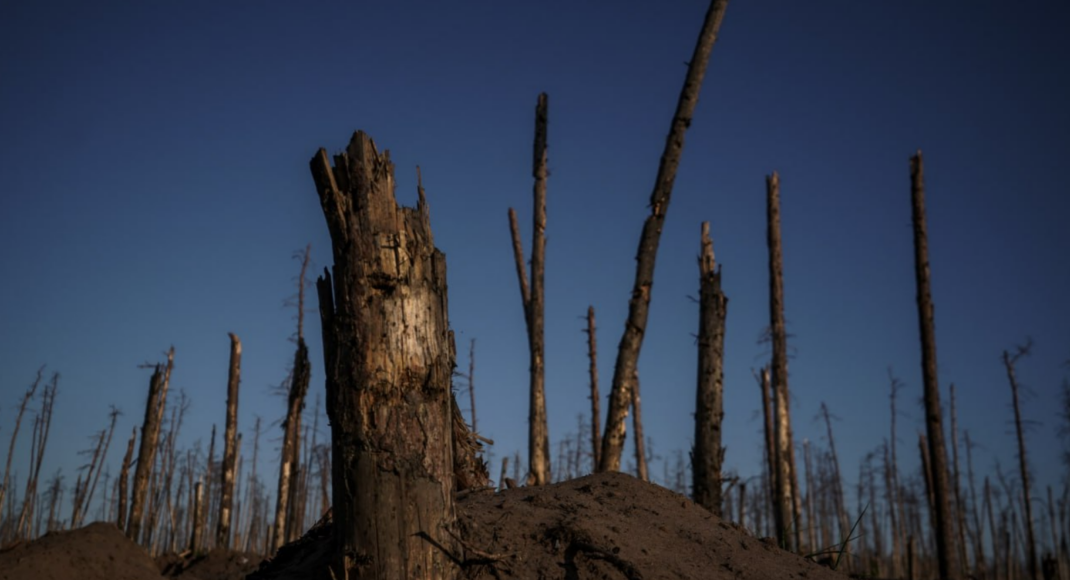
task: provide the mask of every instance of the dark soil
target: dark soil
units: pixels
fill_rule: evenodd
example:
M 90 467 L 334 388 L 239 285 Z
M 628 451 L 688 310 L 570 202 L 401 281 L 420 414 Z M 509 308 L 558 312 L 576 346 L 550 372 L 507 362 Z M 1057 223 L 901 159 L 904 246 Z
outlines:
M 769 579 L 844 580 L 846 576 L 755 538 L 733 524 L 724 522 L 683 496 L 623 474 L 613 473 L 589 476 L 550 486 L 468 493 L 458 500 L 458 537 L 452 556 L 462 563 L 463 579 L 559 579 L 563 580 L 710 579 L 765 580 Z M 111 524 L 96 523 L 74 531 L 49 534 L 37 540 L 0 550 L 0 580 L 45 580 L 77 578 L 87 580 L 239 580 L 258 567 L 253 555 L 218 550 L 198 557 L 168 556 L 156 562 Z M 332 524 L 326 519 L 297 541 L 283 548 L 273 560 L 262 562 L 249 579 L 328 580 Z
M 810 580 L 843 580 L 848 577 L 747 534 L 735 524 L 727 523 L 681 495 L 617 472 L 584 477 L 551 486 L 471 493 L 457 500 L 461 542 L 454 557 L 464 563 L 462 577 L 473 579 L 560 579 L 564 580 L 715 579 L 759 580 L 799 578 Z M 250 580 L 318 580 L 331 578 L 326 569 L 329 559 L 330 525 L 325 525 L 280 552 L 273 561 L 266 561 Z

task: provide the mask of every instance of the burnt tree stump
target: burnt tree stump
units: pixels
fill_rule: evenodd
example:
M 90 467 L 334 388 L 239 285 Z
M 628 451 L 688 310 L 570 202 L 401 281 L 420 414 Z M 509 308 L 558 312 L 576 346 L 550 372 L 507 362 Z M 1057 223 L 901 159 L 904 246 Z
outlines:
M 344 153 L 334 156 L 333 168 L 324 148 L 311 159 L 311 168 L 332 239 L 334 267 L 317 281 L 323 332 L 328 414 L 332 433 L 333 518 L 336 523 L 332 572 L 337 579 L 454 578 L 458 570 L 450 557 L 455 543 L 450 533 L 455 525 L 451 386 L 456 351 L 448 323 L 445 255 L 434 247 L 427 204 L 421 185 L 416 209 L 397 206 L 393 168 L 388 152 L 379 153 L 369 135 L 356 131 Z

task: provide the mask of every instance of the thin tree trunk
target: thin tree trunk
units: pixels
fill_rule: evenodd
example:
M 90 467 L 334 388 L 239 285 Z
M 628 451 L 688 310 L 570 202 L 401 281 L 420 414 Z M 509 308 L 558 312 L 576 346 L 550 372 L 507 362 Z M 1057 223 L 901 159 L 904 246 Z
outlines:
M 725 449 L 722 445 L 723 393 L 723 367 L 724 339 L 727 299 L 721 289 L 721 271 L 716 267 L 712 242 L 709 236 L 709 221 L 701 224 L 701 251 L 699 259 L 700 282 L 698 350 L 698 379 L 696 401 L 694 446 L 691 454 L 693 500 L 716 515 L 721 516 L 722 482 L 721 472 Z
M 197 481 L 195 485 L 192 528 L 189 549 L 196 554 L 202 549 L 203 545 L 204 511 L 205 513 L 204 498 L 204 487 L 203 482 Z
M 974 549 L 974 571 L 981 578 L 985 577 L 987 568 L 985 556 L 983 537 L 983 524 L 977 497 L 972 458 L 972 443 L 967 429 L 964 434 L 967 464 L 967 473 L 970 489 L 971 506 Z
M 598 378 L 596 329 L 595 324 L 595 312 L 593 306 L 589 306 L 587 313 L 587 324 L 588 346 L 592 420 L 591 426 L 592 462 L 595 470 L 600 463 L 601 441 L 601 424 L 600 401 Z
M 237 415 L 242 347 L 239 337 L 233 333 L 229 333 L 231 344 L 228 378 L 226 418 L 224 436 L 224 450 L 220 480 L 221 486 L 218 518 L 216 530 L 216 546 L 226 549 L 230 549 L 230 534 L 234 489 L 234 481 L 236 462 L 236 451 Z
M 844 538 L 848 537 L 850 526 L 847 520 L 847 515 L 845 503 L 845 495 L 843 490 L 841 473 L 835 446 L 830 416 L 826 405 L 823 401 L 821 404 L 821 412 L 825 422 L 829 441 L 830 453 L 833 471 L 833 490 L 835 506 L 836 519 L 840 527 L 840 536 Z
M 711 52 L 716 41 L 728 0 L 711 0 L 695 49 L 689 63 L 688 70 L 661 158 L 650 202 L 651 213 L 645 220 L 636 256 L 637 264 L 625 329 L 619 344 L 598 471 L 619 471 L 626 432 L 626 422 L 638 361 L 647 322 L 658 246 L 684 144 L 684 135 L 691 122 Z
M 931 291 L 924 190 L 924 173 L 922 155 L 920 149 L 911 159 L 911 184 L 917 294 L 924 388 L 924 400 L 929 450 L 932 465 L 936 522 L 935 530 L 939 575 L 943 580 L 958 580 L 960 572 L 954 564 L 955 552 L 951 516 L 949 507 L 950 495 L 948 479 L 947 456 L 942 425 L 940 397 L 937 379 L 937 367 L 934 313 Z
M 766 463 L 764 467 L 767 477 L 767 481 L 764 487 L 771 506 L 775 504 L 775 475 L 777 467 L 776 454 L 776 447 L 773 422 L 773 408 L 769 367 L 767 366 L 761 369 L 758 382 L 761 392 L 762 411 L 764 422 L 765 450 Z
M 890 509 L 893 513 L 892 525 L 893 543 L 893 575 L 899 576 L 904 571 L 903 560 L 903 553 L 906 540 L 906 535 L 904 531 L 906 524 L 898 472 L 896 448 L 897 438 L 896 424 L 897 420 L 896 401 L 896 395 L 902 384 L 894 375 L 890 367 L 888 371 L 890 386 L 890 398 L 891 438 L 889 442 L 891 467 L 890 481 L 891 489 L 890 500 L 891 504 Z
M 955 514 L 959 565 L 964 574 L 970 575 L 970 563 L 968 559 L 967 551 L 965 509 L 961 488 L 956 409 L 955 386 L 953 382 L 949 386 L 950 421 L 952 457 L 952 488 L 955 505 Z
M 53 413 L 55 397 L 58 387 L 59 373 L 53 373 L 50 384 L 46 385 L 42 398 L 41 410 L 35 423 L 35 433 L 33 449 L 31 456 L 31 469 L 23 502 L 23 506 L 16 529 L 16 536 L 21 537 L 32 537 L 37 535 L 33 531 L 33 518 L 37 495 L 37 485 L 47 443 Z M 24 526 L 26 535 L 22 535 Z
M 304 407 L 304 400 L 310 385 L 311 371 L 307 347 L 303 339 L 299 336 L 297 349 L 295 356 L 288 397 L 287 414 L 283 424 L 284 436 L 281 454 L 274 524 L 272 531 L 272 551 L 277 550 L 288 541 L 293 527 L 287 524 L 293 497 L 292 490 L 299 458 L 298 451 L 302 412 Z
M 354 133 L 345 153 L 335 156 L 333 169 L 324 148 L 311 160 L 311 168 L 332 239 L 334 268 L 318 280 L 327 384 L 327 413 L 331 420 L 335 540 L 333 576 L 369 579 L 454 578 L 458 571 L 448 555 L 455 543 L 450 534 L 455 524 L 450 389 L 456 349 L 448 323 L 445 256 L 434 247 L 428 206 L 420 184 L 417 208 L 399 208 L 395 200 L 393 170 L 388 153 L 380 154 L 366 133 Z
M 804 472 L 806 484 L 806 506 L 807 534 L 808 546 L 806 551 L 810 553 L 817 553 L 821 548 L 818 544 L 815 522 L 814 497 L 813 498 L 814 481 L 812 476 L 811 457 L 809 442 L 805 437 L 802 441 L 804 457 Z
M 546 208 L 547 146 L 548 96 L 542 92 L 537 100 L 533 164 L 534 189 L 533 232 L 533 247 L 531 261 L 531 286 L 529 292 L 524 263 L 518 223 L 515 210 L 509 209 L 510 225 L 529 341 L 530 365 L 529 410 L 529 485 L 543 485 L 551 482 L 549 441 L 545 401 L 544 334 L 544 293 Z
M 125 528 L 127 521 L 127 498 L 129 478 L 129 468 L 133 457 L 133 453 L 137 436 L 137 427 L 134 426 L 122 464 L 119 478 L 118 491 L 118 503 L 117 526 L 121 529 Z
M 1031 495 L 1031 480 L 1029 474 L 1019 398 L 1019 386 L 1016 378 L 1015 367 L 1018 360 L 1029 353 L 1031 344 L 1017 347 L 1016 353 L 1012 356 L 1005 350 L 1002 356 L 1011 390 L 1016 432 L 1020 473 L 1022 485 L 1022 500 L 1024 508 L 1024 526 L 1026 533 L 1026 555 L 1028 572 L 1032 580 L 1039 580 L 1039 572 L 1037 562 L 1037 553 Z
M 44 365 L 38 369 L 35 379 L 24 395 L 20 404 L 11 438 L 3 476 L 0 480 L 0 524 L 4 521 L 3 515 L 4 509 L 4 500 L 7 490 L 11 487 L 10 476 L 10 468 L 14 454 L 14 450 L 23 415 L 29 402 L 34 395 L 43 378 Z
M 792 461 L 793 447 L 791 436 L 787 364 L 786 331 L 784 315 L 783 265 L 780 229 L 779 194 L 779 175 L 775 172 L 766 178 L 767 194 L 767 238 L 769 253 L 770 310 L 772 349 L 771 380 L 775 417 L 774 426 L 776 450 L 775 496 L 774 513 L 776 523 L 778 543 L 789 550 L 794 550 L 791 537 L 792 515 L 794 510 Z

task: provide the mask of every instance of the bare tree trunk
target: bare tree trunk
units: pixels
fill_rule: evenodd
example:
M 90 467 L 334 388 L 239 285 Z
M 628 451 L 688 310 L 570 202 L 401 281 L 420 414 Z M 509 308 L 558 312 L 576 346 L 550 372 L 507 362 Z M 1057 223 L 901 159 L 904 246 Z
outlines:
M 1017 441 L 1020 473 L 1022 485 L 1022 500 L 1024 508 L 1024 526 L 1026 534 L 1026 555 L 1028 572 L 1032 580 L 1039 580 L 1039 572 L 1037 562 L 1037 550 L 1034 529 L 1031 494 L 1031 481 L 1029 473 L 1018 392 L 1019 388 L 1015 372 L 1015 366 L 1018 360 L 1029 353 L 1032 344 L 1028 343 L 1017 348 L 1014 356 L 1005 351 L 1002 356 L 1011 388 Z
M 967 429 L 964 434 L 967 464 L 967 473 L 970 489 L 971 506 L 974 550 L 974 573 L 983 579 L 986 575 L 987 566 L 985 556 L 983 537 L 983 531 L 984 527 L 977 497 L 972 458 L 972 443 Z
M 721 470 L 725 450 L 722 443 L 723 397 L 723 365 L 724 339 L 727 299 L 721 289 L 721 271 L 716 267 L 712 242 L 709 236 L 709 221 L 701 224 L 701 251 L 699 259 L 700 281 L 700 323 L 698 337 L 698 380 L 696 401 L 694 446 L 691 455 L 693 484 L 692 489 L 694 501 L 718 516 L 722 515 L 722 483 Z
M 387 152 L 380 154 L 366 133 L 354 133 L 345 153 L 335 156 L 333 169 L 324 148 L 311 160 L 311 167 L 332 240 L 335 267 L 318 280 L 327 384 L 327 413 L 331 420 L 335 542 L 334 576 L 369 579 L 454 578 L 458 570 L 445 551 L 455 544 L 450 534 L 455 524 L 450 389 L 456 349 L 448 324 L 445 256 L 434 247 L 428 206 L 421 183 L 417 208 L 400 208 L 395 201 L 393 167 Z
M 903 509 L 903 500 L 898 475 L 896 448 L 897 437 L 896 424 L 897 419 L 896 402 L 896 395 L 902 384 L 893 374 L 889 367 L 890 394 L 891 438 L 889 442 L 890 456 L 890 466 L 889 485 L 891 486 L 889 494 L 890 510 L 892 517 L 892 539 L 893 543 L 892 564 L 893 576 L 898 577 L 904 569 L 903 562 L 903 553 L 906 540 L 904 531 L 906 520 Z
M 794 451 L 791 435 L 787 373 L 786 329 L 784 318 L 783 265 L 779 210 L 779 175 L 775 172 L 766 178 L 767 192 L 767 239 L 769 252 L 770 308 L 772 351 L 771 377 L 775 416 L 776 469 L 775 478 L 776 499 L 774 513 L 777 529 L 777 538 L 780 545 L 790 550 L 795 550 L 790 536 L 792 525 L 794 476 L 791 468 Z
M 35 436 L 33 440 L 31 456 L 31 467 L 22 508 L 16 529 L 16 537 L 32 537 L 37 535 L 33 531 L 33 516 L 36 505 L 37 485 L 47 443 L 53 413 L 55 397 L 58 387 L 59 373 L 53 373 L 50 384 L 46 385 L 42 398 L 41 410 L 35 422 Z
M 813 496 L 814 482 L 812 475 L 811 458 L 809 442 L 805 437 L 802 441 L 804 457 L 804 470 L 806 485 L 806 506 L 807 534 L 808 544 L 807 551 L 811 553 L 817 553 L 822 547 L 818 546 L 815 522 L 815 512 L 813 504 L 814 500 Z
M 4 521 L 3 517 L 4 507 L 4 500 L 7 490 L 11 487 L 10 476 L 10 468 L 14 454 L 14 450 L 23 415 L 29 402 L 33 397 L 43 378 L 44 366 L 38 369 L 35 379 L 24 395 L 20 404 L 10 442 L 3 477 L 0 481 L 0 524 Z
M 661 158 L 650 202 L 651 213 L 645 220 L 638 248 L 636 272 L 625 329 L 619 344 L 598 471 L 619 471 L 626 430 L 626 422 L 638 361 L 647 322 L 658 246 L 684 144 L 684 135 L 691 122 L 711 52 L 716 41 L 728 0 L 711 0 L 688 70 Z
M 765 468 L 767 479 L 765 487 L 766 495 L 771 506 L 775 504 L 775 474 L 777 469 L 775 436 L 773 422 L 774 422 L 770 375 L 768 366 L 761 368 L 758 382 L 761 392 L 762 411 L 764 420 L 765 454 L 766 459 Z
M 589 306 L 587 313 L 587 327 L 585 331 L 588 336 L 588 345 L 592 419 L 591 427 L 592 461 L 595 470 L 600 463 L 601 441 L 601 424 L 600 401 L 598 378 L 596 329 L 595 324 L 595 312 L 593 306 Z
M 937 379 L 937 366 L 934 321 L 934 313 L 931 290 L 925 209 L 923 160 L 920 149 L 911 159 L 911 185 L 915 256 L 915 266 L 924 387 L 924 399 L 929 450 L 932 465 L 936 523 L 935 529 L 939 574 L 943 580 L 958 580 L 960 572 L 954 564 L 955 551 L 949 502 L 948 463 L 942 423 L 939 389 Z
M 131 498 L 130 513 L 126 529 L 126 535 L 136 543 L 140 540 L 150 478 L 155 464 L 155 456 L 158 444 L 163 412 L 165 408 L 170 375 L 173 366 L 174 348 L 169 349 L 166 366 L 157 364 L 150 380 L 150 386 L 137 461 Z
M 303 339 L 299 337 L 290 384 L 286 419 L 283 423 L 284 436 L 281 454 L 274 524 L 272 531 L 272 551 L 277 550 L 288 541 L 292 526 L 288 525 L 288 517 L 293 497 L 292 489 L 298 460 L 298 451 L 302 411 L 304 407 L 304 400 L 310 385 L 311 371 L 307 347 Z
M 218 519 L 216 529 L 216 546 L 226 549 L 230 549 L 230 533 L 233 502 L 236 453 L 237 413 L 242 349 L 240 340 L 236 334 L 229 333 L 231 344 L 228 379 L 226 418 L 224 436 L 224 450 L 221 473 L 221 486 Z
M 189 549 L 196 554 L 201 550 L 203 543 L 203 539 L 204 513 L 205 509 L 204 502 L 204 487 L 203 482 L 197 481 L 195 485 L 192 522 L 192 526 Z
M 840 527 L 840 536 L 844 538 L 848 537 L 850 531 L 845 502 L 845 495 L 843 490 L 842 477 L 836 451 L 830 416 L 826 404 L 822 401 L 821 408 L 821 412 L 826 424 L 827 434 L 829 440 L 830 454 L 833 471 L 833 490 L 835 506 L 836 519 Z
M 118 490 L 118 504 L 117 525 L 120 529 L 124 528 L 127 522 L 127 504 L 129 476 L 129 467 L 133 457 L 133 453 L 137 436 L 137 427 L 134 426 L 122 464 L 119 479 Z
M 950 408 L 950 428 L 952 456 L 952 488 L 955 505 L 955 510 L 957 541 L 959 565 L 965 575 L 970 575 L 970 564 L 967 554 L 965 507 L 961 489 L 960 466 L 959 461 L 955 390 L 955 386 L 952 382 L 949 386 Z
M 529 413 L 529 469 L 528 484 L 543 485 L 551 482 L 549 440 L 545 402 L 544 333 L 544 294 L 546 207 L 547 153 L 548 96 L 542 92 L 537 100 L 533 166 L 534 187 L 533 236 L 533 247 L 531 261 L 531 286 L 529 291 L 516 212 L 510 207 L 509 215 L 512 238 L 529 342 L 530 364 Z

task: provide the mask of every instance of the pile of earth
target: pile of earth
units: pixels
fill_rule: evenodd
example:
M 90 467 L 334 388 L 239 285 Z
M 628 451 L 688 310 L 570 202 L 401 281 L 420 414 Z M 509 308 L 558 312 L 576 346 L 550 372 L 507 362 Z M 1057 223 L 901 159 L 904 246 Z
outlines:
M 725 522 L 681 495 L 623 474 L 606 472 L 548 486 L 468 493 L 457 501 L 460 552 L 454 556 L 463 563 L 462 577 L 472 579 L 725 579 L 754 580 L 801 578 L 809 580 L 843 580 L 846 576 L 751 536 L 732 523 Z M 0 580 L 46 580 L 74 578 L 89 580 L 160 580 L 165 577 L 186 580 L 261 580 L 327 580 L 332 530 L 330 522 L 322 522 L 300 540 L 281 549 L 275 558 L 257 563 L 252 555 L 217 550 L 196 558 L 171 556 L 155 561 L 111 524 L 96 523 L 74 531 L 56 533 L 0 551 Z

